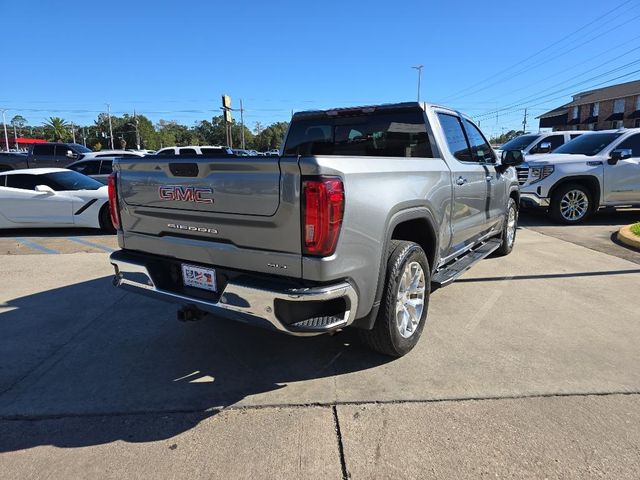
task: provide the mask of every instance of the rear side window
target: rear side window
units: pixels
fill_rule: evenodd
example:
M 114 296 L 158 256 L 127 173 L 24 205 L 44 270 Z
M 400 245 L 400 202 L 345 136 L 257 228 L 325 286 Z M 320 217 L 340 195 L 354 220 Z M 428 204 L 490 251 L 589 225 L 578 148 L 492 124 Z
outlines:
M 580 136 L 582 134 L 570 134 L 570 139 L 572 140 Z
M 167 150 L 162 150 L 156 153 L 156 155 L 163 156 L 174 156 L 175 154 L 174 149 L 165 149 Z
M 5 185 L 6 179 L 6 175 L 0 175 L 0 187 L 4 187 Z
M 104 160 L 101 162 L 100 173 L 100 174 L 105 175 L 111 174 L 112 172 L 112 160 Z
M 179 151 L 179 155 L 182 156 L 192 156 L 197 155 L 197 153 L 195 149 L 189 148 L 180 148 Z
M 457 116 L 442 113 L 438 113 L 439 120 L 450 151 L 456 159 L 467 162 L 474 161 L 464 132 L 460 120 Z
M 34 175 L 22 174 L 15 174 L 13 175 L 7 175 L 7 187 L 23 189 L 30 190 L 35 190 L 36 185 L 38 185 L 38 177 Z
M 490 162 L 494 162 L 496 159 L 493 150 L 479 129 L 472 123 L 465 119 L 463 121 L 472 153 L 474 161 L 483 163 Z
M 100 161 L 87 161 L 85 162 L 81 162 L 69 167 L 72 170 L 76 171 L 85 175 L 93 175 L 98 174 Z
M 422 110 L 390 113 L 386 112 L 348 116 L 325 116 L 309 119 L 294 120 L 288 135 L 284 151 L 286 155 L 338 155 L 361 156 L 413 157 L 432 158 L 432 151 Z
M 51 144 L 35 144 L 33 150 L 33 154 L 36 155 L 53 155 L 55 154 L 54 150 L 55 146 Z
M 619 144 L 615 149 L 632 149 L 632 157 L 640 157 L 640 134 L 637 134 L 630 137 Z

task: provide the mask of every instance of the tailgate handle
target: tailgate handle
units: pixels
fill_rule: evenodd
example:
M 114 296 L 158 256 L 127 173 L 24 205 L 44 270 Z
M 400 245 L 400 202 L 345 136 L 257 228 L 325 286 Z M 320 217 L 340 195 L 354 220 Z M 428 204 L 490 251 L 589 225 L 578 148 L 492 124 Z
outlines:
M 174 176 L 183 177 L 197 177 L 199 172 L 198 164 L 194 163 L 169 163 L 169 167 L 171 172 Z

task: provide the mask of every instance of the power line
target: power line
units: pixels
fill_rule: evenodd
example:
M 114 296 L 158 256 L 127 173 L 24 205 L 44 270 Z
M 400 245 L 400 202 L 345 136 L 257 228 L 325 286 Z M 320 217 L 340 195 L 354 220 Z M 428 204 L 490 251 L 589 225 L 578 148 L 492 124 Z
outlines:
M 522 105 L 527 102 L 540 100 L 549 96 L 552 96 L 565 91 L 574 89 L 584 84 L 607 75 L 620 71 L 635 65 L 640 64 L 640 60 L 636 60 L 621 66 L 617 67 L 613 69 L 582 81 L 562 88 L 562 89 L 551 92 L 546 92 L 544 95 L 535 97 L 541 93 L 539 92 L 517 100 L 512 104 L 506 106 L 492 111 L 487 112 L 478 116 L 479 117 L 491 116 L 504 110 L 507 110 L 511 108 L 515 105 Z M 561 85 L 562 84 L 557 84 L 549 88 Z
M 546 52 L 555 46 L 563 42 L 577 33 L 596 23 L 603 25 L 602 19 L 617 10 L 632 2 L 634 0 L 628 0 L 621 4 L 566 36 L 516 63 L 478 82 L 471 86 L 466 88 L 449 98 L 449 101 L 458 98 L 462 98 L 487 89 L 520 74 L 529 70 L 529 67 L 514 74 L 509 75 L 508 78 L 502 77 L 503 80 L 493 83 L 485 87 L 479 89 L 475 89 L 476 87 L 494 79 L 525 63 L 541 54 Z M 588 40 L 583 42 L 573 49 L 565 51 L 545 61 L 549 61 L 560 57 L 610 32 L 611 28 L 606 31 Z M 621 27 L 640 17 L 637 16 L 613 28 L 615 29 Z M 637 4 L 622 14 L 627 13 L 637 7 Z M 614 19 L 620 17 L 616 16 Z
M 628 73 L 590 86 L 588 89 L 592 89 L 609 83 L 632 75 L 640 73 L 640 69 Z M 525 106 L 530 107 L 534 107 L 548 103 L 554 100 L 557 100 L 565 97 L 566 93 L 557 97 L 551 98 L 546 100 L 542 102 L 531 105 L 524 103 L 518 105 L 514 105 L 508 108 L 513 108 L 509 111 L 514 111 L 513 109 L 517 108 L 521 108 Z M 497 112 L 493 112 L 489 114 L 480 115 L 473 118 L 480 119 L 493 116 Z

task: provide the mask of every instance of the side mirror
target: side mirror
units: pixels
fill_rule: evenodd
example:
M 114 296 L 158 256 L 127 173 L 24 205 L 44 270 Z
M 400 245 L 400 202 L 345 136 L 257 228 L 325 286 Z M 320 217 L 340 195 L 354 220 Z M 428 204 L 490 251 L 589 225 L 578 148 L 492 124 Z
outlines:
M 540 144 L 536 150 L 536 154 L 537 153 L 541 154 L 548 153 L 551 151 L 552 146 L 550 142 L 544 142 Z
M 500 173 L 504 173 L 508 168 L 517 166 L 524 162 L 524 156 L 522 150 L 504 150 L 501 154 L 501 158 L 500 165 L 496 166 L 496 170 Z
M 56 193 L 55 192 L 50 186 L 46 185 L 38 185 L 35 187 L 35 191 L 37 192 L 51 194 L 51 195 Z
M 609 165 L 614 165 L 618 163 L 618 161 L 633 157 L 633 153 L 632 149 L 616 149 L 611 152 L 608 162 Z
M 524 162 L 524 158 L 523 154 L 521 150 L 506 150 L 502 151 L 501 158 L 501 165 L 505 167 L 517 166 Z
M 67 150 L 66 156 L 69 158 L 74 159 L 78 157 L 78 155 L 71 150 Z

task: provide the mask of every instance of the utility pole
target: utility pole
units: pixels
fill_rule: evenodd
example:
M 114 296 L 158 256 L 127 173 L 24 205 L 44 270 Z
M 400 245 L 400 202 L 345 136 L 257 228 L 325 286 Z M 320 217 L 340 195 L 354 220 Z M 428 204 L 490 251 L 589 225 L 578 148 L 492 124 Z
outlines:
M 86 136 L 85 127 L 82 127 L 83 143 L 83 144 L 86 148 Z
M 137 150 L 140 150 L 141 146 L 141 143 L 139 131 L 139 124 L 136 113 L 135 108 L 134 110 L 134 122 L 136 133 L 136 142 Z
M 527 110 L 526 107 L 524 111 L 523 126 L 523 134 L 526 133 L 527 119 Z
M 232 119 L 231 110 L 232 112 L 231 103 L 231 98 L 227 95 L 222 94 L 222 103 L 223 117 L 225 126 L 227 146 L 232 149 L 232 136 L 231 125 Z
M 73 123 L 71 123 L 71 128 L 73 143 L 76 143 L 75 133 L 75 129 Z
M 417 66 L 413 66 L 410 68 L 416 69 L 418 73 L 417 90 L 417 101 L 420 102 L 420 92 L 421 80 L 421 76 L 422 70 L 424 66 L 423 65 L 419 65 Z
M 5 115 L 6 109 L 0 109 L 0 110 L 2 113 L 3 124 L 4 130 L 5 143 L 6 151 L 9 151 L 9 146 L 7 130 L 6 124 L 6 120 Z
M 14 146 L 17 152 L 18 148 L 17 133 L 16 126 L 17 125 L 13 124 L 14 136 Z
M 107 103 L 106 106 L 107 106 L 108 114 L 108 119 L 110 134 L 110 138 L 111 148 L 113 151 L 114 147 L 114 144 L 113 135 L 111 118 L 110 111 L 110 104 Z
M 240 104 L 241 124 L 241 140 L 242 148 L 244 151 L 245 147 L 245 136 L 244 127 L 243 112 L 244 112 L 242 99 L 240 99 Z

